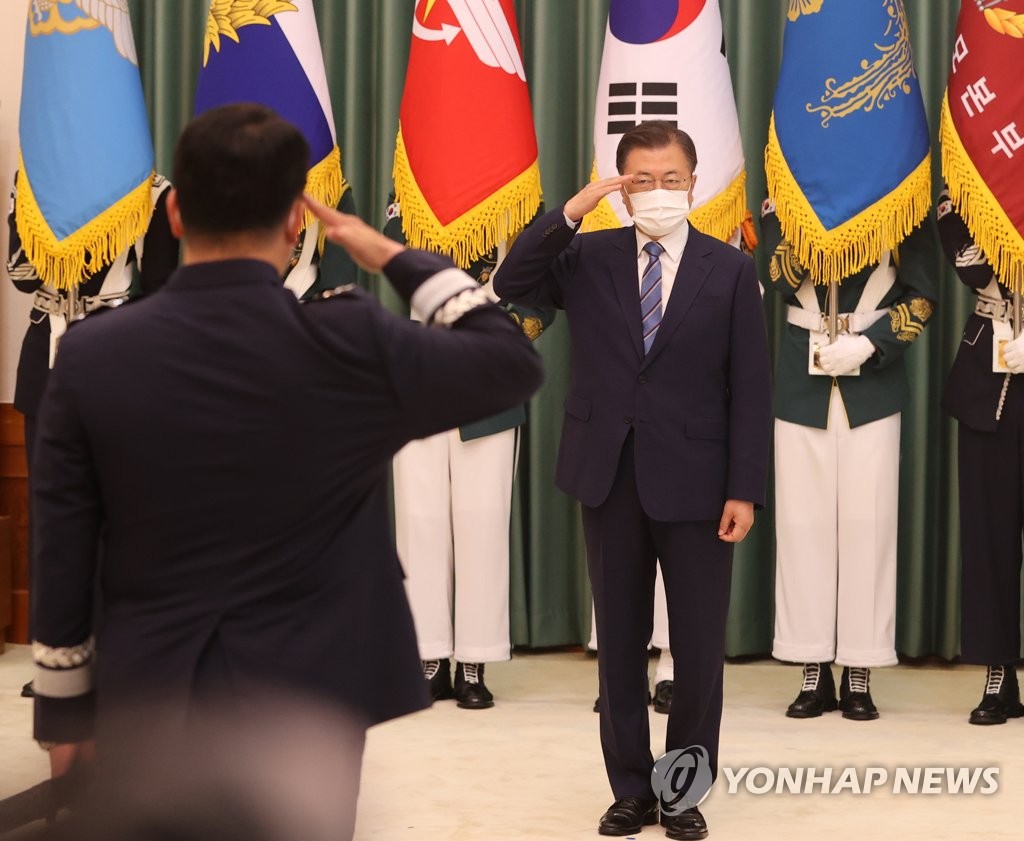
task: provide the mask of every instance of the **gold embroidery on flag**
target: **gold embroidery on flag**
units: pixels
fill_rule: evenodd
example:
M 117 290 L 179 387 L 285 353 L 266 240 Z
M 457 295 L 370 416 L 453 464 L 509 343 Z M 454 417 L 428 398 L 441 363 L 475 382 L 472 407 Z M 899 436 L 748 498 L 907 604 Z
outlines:
M 789 8 L 787 16 L 790 21 L 795 21 L 802 15 L 809 15 L 819 13 L 825 0 L 789 0 Z
M 222 36 L 239 43 L 238 30 L 249 25 L 270 25 L 270 17 L 283 12 L 298 12 L 297 6 L 287 0 L 212 0 L 207 22 L 203 66 L 207 66 L 211 46 L 219 53 Z
M 885 103 L 895 98 L 899 93 L 910 94 L 912 89 L 907 80 L 916 77 L 905 10 L 897 0 L 882 0 L 891 19 L 885 33 L 886 37 L 894 32 L 895 39 L 892 44 L 875 44 L 881 56 L 869 63 L 868 59 L 862 59 L 860 63 L 863 73 L 837 86 L 835 78 L 827 78 L 824 83 L 826 92 L 820 98 L 821 106 L 806 105 L 807 112 L 821 114 L 821 126 L 826 129 L 832 118 L 842 118 L 861 110 L 869 112 L 876 108 L 884 108 Z
M 1024 38 L 1024 13 L 1018 13 L 1008 10 L 986 8 L 984 12 L 984 16 L 989 25 L 997 32 L 1019 39 Z

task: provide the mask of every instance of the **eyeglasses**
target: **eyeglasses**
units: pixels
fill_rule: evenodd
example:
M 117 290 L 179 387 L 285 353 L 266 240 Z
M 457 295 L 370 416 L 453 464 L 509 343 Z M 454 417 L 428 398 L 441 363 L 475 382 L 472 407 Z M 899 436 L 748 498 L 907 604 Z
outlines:
M 627 192 L 647 192 L 657 188 L 673 191 L 684 190 L 688 189 L 693 179 L 693 175 L 683 178 L 673 175 L 668 176 L 663 179 L 655 179 L 649 176 L 640 175 L 634 178 L 628 185 L 631 189 Z

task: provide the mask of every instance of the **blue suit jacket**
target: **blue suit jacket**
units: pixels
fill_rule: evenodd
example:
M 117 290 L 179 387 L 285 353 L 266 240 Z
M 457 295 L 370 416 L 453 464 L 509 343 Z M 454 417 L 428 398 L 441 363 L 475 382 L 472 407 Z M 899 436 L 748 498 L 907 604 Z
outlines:
M 559 208 L 540 218 L 517 239 L 496 275 L 493 286 L 504 300 L 565 309 L 571 336 L 571 371 L 556 473 L 556 485 L 591 508 L 604 502 L 612 485 L 624 440 L 632 428 L 635 436 L 637 487 L 646 514 L 659 521 L 686 521 L 719 519 L 725 499 L 738 499 L 764 505 L 769 458 L 771 420 L 770 361 L 761 296 L 753 262 L 737 250 L 691 228 L 662 324 L 649 354 L 643 355 L 635 231 L 633 227 L 576 235 Z

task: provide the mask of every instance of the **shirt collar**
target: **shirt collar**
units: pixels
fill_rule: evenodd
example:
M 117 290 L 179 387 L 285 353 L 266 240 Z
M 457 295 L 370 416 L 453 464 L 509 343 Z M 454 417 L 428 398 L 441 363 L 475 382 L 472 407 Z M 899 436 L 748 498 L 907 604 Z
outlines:
M 660 238 L 658 241 L 664 248 L 667 256 L 677 264 L 680 260 L 688 238 L 689 225 L 687 220 L 680 227 L 669 234 Z M 643 252 L 644 246 L 654 240 L 636 227 L 637 253 L 638 260 Z

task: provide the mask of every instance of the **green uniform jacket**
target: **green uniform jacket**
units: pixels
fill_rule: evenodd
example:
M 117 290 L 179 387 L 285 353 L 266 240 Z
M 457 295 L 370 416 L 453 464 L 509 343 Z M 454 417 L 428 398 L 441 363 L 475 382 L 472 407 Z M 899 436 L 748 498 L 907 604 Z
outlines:
M 861 367 L 859 376 L 828 377 L 808 373 L 809 331 L 786 322 L 779 352 L 775 385 L 774 414 L 776 418 L 801 425 L 826 429 L 833 383 L 838 383 L 851 429 L 902 411 L 909 394 L 903 354 L 922 332 L 933 312 L 936 301 L 936 286 L 927 275 L 924 256 L 935 238 L 929 221 L 912 231 L 893 256 L 898 278 L 878 307 L 889 312 L 863 332 L 875 347 L 875 352 Z M 779 221 L 768 203 L 762 217 L 762 237 L 770 254 L 769 275 L 772 288 L 781 295 L 786 304 L 800 306 L 796 296 L 797 290 L 809 273 L 799 263 L 790 244 L 782 238 Z M 876 263 L 841 281 L 838 311 L 845 313 L 854 311 Z M 820 309 L 825 313 L 827 285 L 814 286 Z

